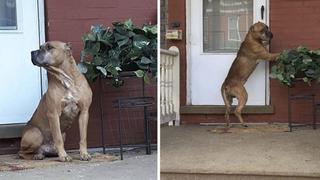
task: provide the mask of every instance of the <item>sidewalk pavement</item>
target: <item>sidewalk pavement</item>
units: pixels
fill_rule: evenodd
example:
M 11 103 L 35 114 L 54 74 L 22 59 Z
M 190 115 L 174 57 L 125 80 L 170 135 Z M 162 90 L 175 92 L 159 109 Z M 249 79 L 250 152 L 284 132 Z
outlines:
M 15 171 L 6 171 L 0 172 L 0 179 L 3 180 L 155 180 L 157 176 L 157 151 L 153 151 L 151 155 L 140 154 L 133 154 L 129 152 L 128 154 L 124 156 L 124 160 L 109 161 L 103 162 L 92 162 L 75 164 L 67 163 L 62 163 L 58 165 L 32 169 Z

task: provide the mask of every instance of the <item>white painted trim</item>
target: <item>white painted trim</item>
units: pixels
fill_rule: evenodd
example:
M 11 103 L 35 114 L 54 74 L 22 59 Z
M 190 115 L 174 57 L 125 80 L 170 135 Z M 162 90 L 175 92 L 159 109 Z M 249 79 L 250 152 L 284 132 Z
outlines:
M 265 68 L 266 66 L 266 77 L 265 75 L 266 79 L 266 105 L 270 105 L 271 101 L 270 94 L 270 80 L 269 73 L 270 75 L 269 66 L 269 62 L 266 61 L 265 64 L 266 62 Z M 266 7 L 265 9 L 266 13 L 265 17 L 266 19 L 266 23 L 269 27 L 270 23 L 269 13 L 270 11 L 270 3 L 269 5 L 270 0 L 266 0 Z
M 265 65 L 265 81 L 266 85 L 265 92 L 265 103 L 266 105 L 270 105 L 270 99 L 271 101 L 270 94 L 270 88 L 269 67 L 269 63 L 268 61 L 264 61 Z M 269 4 L 270 0 L 255 0 L 254 3 L 254 7 L 258 7 L 258 5 L 263 4 L 265 4 L 265 8 L 264 19 L 266 20 L 260 20 L 269 26 L 269 14 L 270 6 Z M 255 10 L 254 8 L 254 13 L 259 13 L 260 16 L 260 9 Z M 258 19 L 254 19 L 254 21 L 258 21 L 260 18 Z M 256 17 L 261 17 L 257 15 Z
M 191 68 L 192 64 L 190 52 L 191 42 L 192 37 L 191 30 L 191 20 L 190 16 L 191 12 L 191 0 L 186 0 L 186 105 L 191 105 L 192 101 L 191 100 L 192 95 L 191 88 L 192 83 L 191 80 Z
M 45 43 L 45 8 L 44 0 L 37 0 L 38 8 L 37 6 L 38 12 L 38 19 L 39 37 L 39 46 L 44 43 Z M 41 95 L 43 95 L 44 94 L 46 90 L 48 85 L 47 84 L 47 75 L 46 71 L 42 68 L 40 68 L 40 75 L 41 81 L 40 79 L 41 85 Z
M 45 42 L 45 9 L 44 0 L 38 0 L 38 10 L 39 26 L 39 44 L 41 44 Z
M 204 42 L 203 44 L 204 40 L 204 32 L 203 34 L 204 30 L 203 15 L 203 0 L 200 0 L 201 7 L 200 12 L 201 10 L 200 14 L 201 12 L 201 22 L 200 20 L 201 26 L 199 27 L 201 30 L 201 45 L 200 43 L 201 53 L 204 54 L 206 53 L 203 51 L 204 47 L 203 46 Z M 191 9 L 190 7 L 190 12 L 189 17 L 191 14 Z

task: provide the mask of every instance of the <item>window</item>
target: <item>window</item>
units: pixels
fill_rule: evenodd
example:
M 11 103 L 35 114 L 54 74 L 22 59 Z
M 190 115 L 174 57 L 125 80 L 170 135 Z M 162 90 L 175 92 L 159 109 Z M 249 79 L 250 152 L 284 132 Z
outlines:
M 253 0 L 203 0 L 203 52 L 208 53 L 222 52 L 223 53 L 228 52 L 236 52 L 239 48 L 241 43 L 244 39 L 247 32 L 250 26 L 253 22 Z
M 0 0 L 0 30 L 16 30 L 17 28 L 17 19 L 16 4 L 16 0 Z
M 239 20 L 239 16 L 231 16 L 229 17 L 228 18 L 228 41 L 241 41 L 239 30 L 239 23 L 238 25 Z

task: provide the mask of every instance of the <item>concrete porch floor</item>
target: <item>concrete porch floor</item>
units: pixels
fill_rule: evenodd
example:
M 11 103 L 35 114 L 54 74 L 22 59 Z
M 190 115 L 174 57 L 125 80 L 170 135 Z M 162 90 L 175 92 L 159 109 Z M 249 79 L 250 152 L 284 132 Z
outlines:
M 279 131 L 248 131 L 248 129 L 241 131 L 232 131 L 232 133 L 216 133 L 216 126 L 185 125 L 178 127 L 161 127 L 161 179 L 190 179 L 194 180 L 203 179 L 269 179 L 320 179 L 320 130 L 313 130 L 309 128 L 297 128 L 293 132 Z M 237 125 L 232 128 L 242 128 Z M 254 127 L 249 125 L 249 129 Z
M 118 154 L 113 152 L 104 159 L 103 155 L 97 156 L 92 156 L 93 158 L 91 161 L 87 162 L 76 160 L 76 158 L 71 162 L 58 162 L 56 158 L 47 158 L 47 160 L 38 161 L 34 160 L 24 160 L 22 161 L 29 161 L 23 164 L 29 163 L 32 164 L 33 168 L 21 170 L 17 169 L 13 169 L 9 171 L 0 171 L 0 180 L 76 180 L 150 180 L 157 179 L 157 151 L 153 150 L 151 155 L 146 155 L 144 149 L 137 149 L 124 152 L 124 160 L 119 160 L 119 158 L 114 159 L 110 159 L 109 156 L 116 155 Z M 0 162 L 18 162 L 22 160 L 15 160 L 15 155 L 2 155 L 0 158 Z

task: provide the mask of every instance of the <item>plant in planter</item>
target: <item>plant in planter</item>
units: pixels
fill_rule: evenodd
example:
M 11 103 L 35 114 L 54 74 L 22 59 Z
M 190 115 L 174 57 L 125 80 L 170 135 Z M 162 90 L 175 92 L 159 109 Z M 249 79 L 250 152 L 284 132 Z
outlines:
M 282 52 L 276 64 L 272 66 L 271 73 L 271 78 L 277 78 L 281 83 L 291 87 L 295 78 L 301 78 L 305 82 L 311 85 L 311 81 L 314 80 L 320 81 L 320 50 L 310 50 L 304 47 L 300 46 L 297 49 L 286 50 Z
M 83 35 L 82 39 L 84 46 L 84 48 L 81 53 L 81 61 L 77 66 L 90 82 L 94 81 L 99 77 L 105 78 L 109 77 L 113 79 L 113 84 L 116 88 L 124 84 L 118 73 L 125 71 L 133 71 L 137 77 L 143 77 L 146 82 L 150 81 L 148 75 L 150 73 L 152 77 L 156 77 L 157 71 L 157 25 L 145 25 L 141 27 L 134 26 L 130 19 L 123 22 L 114 22 L 112 28 L 107 28 L 102 25 L 92 26 L 90 32 Z

